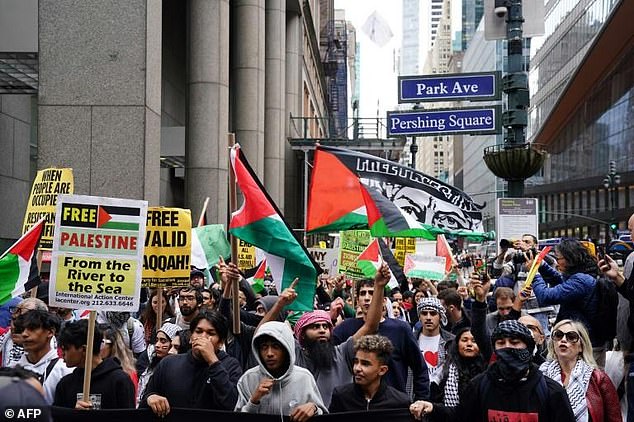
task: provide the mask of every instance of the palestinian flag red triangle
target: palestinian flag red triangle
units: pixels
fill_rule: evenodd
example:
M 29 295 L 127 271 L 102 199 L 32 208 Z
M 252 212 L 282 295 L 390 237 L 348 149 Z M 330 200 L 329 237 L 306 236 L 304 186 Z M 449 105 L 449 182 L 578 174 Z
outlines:
M 359 178 L 333 154 L 322 150 L 318 147 L 315 153 L 309 195 L 306 224 L 307 232 L 318 232 L 357 229 L 364 229 L 368 227 L 364 201 L 361 193 Z
M 97 227 L 99 228 L 109 222 L 112 218 L 108 212 L 103 209 L 103 207 L 99 206 L 98 208 L 97 223 Z

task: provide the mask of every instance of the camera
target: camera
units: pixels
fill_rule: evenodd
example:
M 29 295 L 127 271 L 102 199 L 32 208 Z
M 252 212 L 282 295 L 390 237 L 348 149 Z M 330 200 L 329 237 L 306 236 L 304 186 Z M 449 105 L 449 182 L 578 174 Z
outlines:
M 504 18 L 508 12 L 508 10 L 506 6 L 497 6 L 499 7 L 495 7 L 494 11 L 495 15 L 499 18 Z
M 506 16 L 508 12 L 508 6 L 510 2 L 507 0 L 495 0 L 494 3 L 494 11 L 495 15 L 499 18 L 502 18 Z

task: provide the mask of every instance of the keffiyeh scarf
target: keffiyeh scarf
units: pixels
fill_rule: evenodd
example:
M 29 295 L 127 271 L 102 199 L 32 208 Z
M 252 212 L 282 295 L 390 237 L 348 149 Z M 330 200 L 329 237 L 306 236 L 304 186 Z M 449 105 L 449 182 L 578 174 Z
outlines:
M 565 388 L 574 414 L 577 422 L 587 422 L 589 419 L 587 406 L 586 393 L 593 370 L 591 366 L 579 358 L 569 378 L 568 384 Z M 561 378 L 562 371 L 558 361 L 552 361 L 543 363 L 540 368 L 545 375 L 554 380 L 563 386 L 562 377 Z
M 446 381 L 444 391 L 444 405 L 448 407 L 457 407 L 460 401 L 459 394 L 459 378 L 458 369 L 454 363 L 451 363 L 448 370 L 447 380 Z

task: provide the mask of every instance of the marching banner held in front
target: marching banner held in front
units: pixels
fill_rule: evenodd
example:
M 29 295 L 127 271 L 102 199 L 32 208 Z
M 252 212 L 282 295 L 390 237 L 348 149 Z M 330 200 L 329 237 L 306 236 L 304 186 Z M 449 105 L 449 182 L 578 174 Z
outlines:
M 190 260 L 192 235 L 191 226 L 191 213 L 189 209 L 158 207 L 149 207 L 147 213 L 147 220 L 142 278 L 142 287 L 152 288 L 165 287 L 189 286 L 191 265 Z
M 49 292 L 49 302 L 51 306 L 75 309 L 82 309 L 118 311 L 137 311 L 139 304 L 144 243 L 146 230 L 147 201 L 76 195 L 60 195 L 57 202 Z
M 46 223 L 44 227 L 39 245 L 39 250 L 52 250 L 55 219 L 55 212 L 58 195 L 63 194 L 73 194 L 74 185 L 73 172 L 72 168 L 49 168 L 38 171 L 33 182 L 25 214 L 22 230 L 23 235 L 42 218 L 46 218 Z

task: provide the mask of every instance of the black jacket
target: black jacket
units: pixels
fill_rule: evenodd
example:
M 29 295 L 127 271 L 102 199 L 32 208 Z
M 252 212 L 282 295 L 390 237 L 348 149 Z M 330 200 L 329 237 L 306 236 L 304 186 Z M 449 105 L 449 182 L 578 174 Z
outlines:
M 486 422 L 494 420 L 498 421 L 537 420 L 541 422 L 576 422 L 572 411 L 566 391 L 555 381 L 543 375 L 537 366 L 531 365 L 527 378 L 517 382 L 504 382 L 495 378 L 493 369 L 494 363 L 487 371 L 473 379 L 464 394 L 460 398 L 460 403 L 457 408 L 451 408 L 440 405 L 435 405 L 431 416 L 433 421 L 481 421 Z M 538 391 L 540 380 L 544 376 L 547 390 L 544 404 L 541 401 Z M 488 377 L 488 387 L 486 391 L 482 387 L 483 377 Z M 530 414 L 535 419 L 530 419 Z
M 90 397 L 95 409 L 114 409 L 135 408 L 135 387 L 129 375 L 124 372 L 118 359 L 113 357 L 104 359 L 99 365 L 92 370 L 90 388 Z M 83 391 L 84 368 L 76 368 L 73 372 L 60 380 L 55 391 L 54 406 L 74 408 Z
M 238 398 L 237 383 L 242 374 L 242 370 L 238 361 L 221 350 L 217 354 L 220 361 L 208 366 L 205 361 L 196 359 L 190 349 L 189 353 L 169 356 L 161 360 L 149 381 L 139 407 L 147 408 L 147 396 L 154 394 L 166 397 L 171 407 L 219 410 L 233 410 Z
M 382 380 L 381 384 L 378 391 L 370 401 L 366 400 L 364 393 L 356 383 L 351 383 L 336 387 L 333 392 L 331 402 L 329 408 L 329 413 L 370 410 L 408 408 L 410 404 L 410 400 L 408 395 L 388 385 Z

